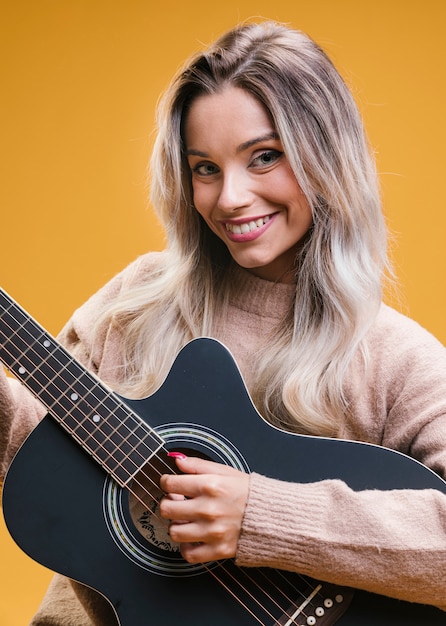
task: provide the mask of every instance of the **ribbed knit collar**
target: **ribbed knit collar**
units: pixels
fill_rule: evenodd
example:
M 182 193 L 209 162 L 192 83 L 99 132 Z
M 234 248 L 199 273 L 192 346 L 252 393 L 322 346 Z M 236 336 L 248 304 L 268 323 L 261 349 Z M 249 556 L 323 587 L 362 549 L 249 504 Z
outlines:
M 231 278 L 233 282 L 234 289 L 230 298 L 230 304 L 240 309 L 259 316 L 268 317 L 275 319 L 283 319 L 293 305 L 295 293 L 295 286 L 291 284 L 273 282 L 262 279 L 255 276 L 250 272 L 233 263 L 231 270 Z

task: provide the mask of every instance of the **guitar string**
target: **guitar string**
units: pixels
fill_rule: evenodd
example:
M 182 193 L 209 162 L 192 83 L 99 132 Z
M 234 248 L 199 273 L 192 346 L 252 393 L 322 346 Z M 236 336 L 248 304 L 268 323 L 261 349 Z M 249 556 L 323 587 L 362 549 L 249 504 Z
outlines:
M 287 611 L 292 611 L 297 616 L 296 610 L 300 608 L 296 601 L 291 599 L 287 594 L 274 583 L 272 582 L 271 578 L 264 573 L 260 568 L 256 569 L 267 579 L 268 584 L 276 589 L 289 603 L 287 609 L 284 609 L 270 594 L 266 594 L 265 591 L 257 581 L 252 576 L 248 574 L 245 568 L 239 569 L 235 571 L 239 571 L 240 570 L 248 579 L 251 583 L 263 593 L 268 596 L 269 601 L 282 611 L 282 617 L 286 617 L 291 618 Z M 228 570 L 226 570 L 227 573 L 235 583 L 239 585 L 255 602 L 256 600 L 255 596 L 245 588 L 241 581 Z M 300 590 L 299 593 L 305 601 L 308 598 Z M 303 610 L 299 614 L 305 617 L 309 617 Z M 288 586 L 294 586 L 290 585 L 290 581 L 286 581 Z M 262 607 L 266 611 L 268 610 L 264 607 Z M 270 613 L 270 617 L 274 618 Z M 312 591 L 314 592 L 317 586 Z
M 142 485 L 142 483 L 138 483 L 138 481 L 135 481 L 135 475 L 130 475 L 129 478 L 133 476 L 133 480 L 141 487 L 145 494 L 155 501 L 157 501 L 157 499 L 153 497 L 151 493 L 146 490 L 145 486 Z M 268 596 L 271 601 L 276 603 L 279 608 L 283 610 L 278 604 L 265 590 L 261 588 L 259 584 L 250 577 L 248 577 L 264 594 Z M 144 505 L 142 506 L 147 506 L 147 503 L 143 500 L 137 494 L 133 492 L 129 489 L 130 493 L 139 501 Z M 37 343 L 38 340 L 32 335 L 30 334 L 28 330 L 24 328 L 24 325 L 19 326 L 33 339 L 33 342 Z M 38 339 L 42 339 L 43 336 L 52 339 L 46 332 L 41 329 L 36 325 L 40 332 L 42 336 Z M 152 480 L 150 476 L 146 475 L 144 476 L 159 490 L 159 486 Z M 266 577 L 269 583 L 274 585 L 279 591 L 284 596 L 283 591 L 269 579 Z M 173 469 L 165 463 L 162 459 L 160 459 L 165 466 L 169 471 L 169 473 Z M 13 361 L 17 364 L 19 364 L 17 359 L 10 353 L 9 353 Z M 158 517 L 155 513 L 155 517 L 157 517 L 161 523 L 167 525 L 166 521 Z M 40 361 L 44 361 L 39 353 L 35 351 L 35 353 Z M 19 334 L 7 324 L 6 324 L 9 328 L 13 334 Z M 77 363 L 74 359 L 68 355 L 68 357 L 72 362 Z M 296 601 L 293 601 L 289 598 L 287 598 L 292 605 Z M 58 374 L 51 365 L 49 367 L 53 370 L 56 375 Z M 133 460 L 134 459 L 130 459 L 137 469 L 138 469 L 138 465 L 137 467 Z M 32 351 L 32 346 L 28 346 L 28 351 Z M 92 392 L 86 386 L 82 384 L 86 390 Z M 243 588 L 243 584 L 239 581 L 237 581 L 239 585 Z M 56 342 L 52 344 L 56 346 L 56 353 L 58 347 Z M 54 359 L 54 353 L 51 353 L 47 356 L 52 356 Z M 99 380 L 97 383 L 93 378 L 93 382 L 97 385 L 99 384 Z M 86 431 L 90 438 L 92 434 L 88 431 Z M 58 390 L 62 394 L 63 394 L 62 390 L 61 390 L 55 385 Z M 153 454 L 153 451 L 149 449 L 149 453 Z M 64 368 L 63 364 L 59 361 L 60 365 Z M 144 460 L 150 465 L 150 462 L 145 459 Z M 154 468 L 156 473 L 158 473 L 158 469 Z M 56 403 L 58 401 L 52 396 Z M 301 577 L 302 579 L 306 581 L 305 577 Z M 8 342 L 8 339 L 5 334 L 5 338 Z M 100 446 L 101 446 L 100 442 L 96 441 Z M 303 595 L 301 591 L 297 591 L 302 595 Z M 240 601 L 240 600 L 236 595 L 235 597 Z M 71 385 L 67 386 L 72 389 Z M 125 424 L 125 427 L 128 428 L 127 424 Z M 248 610 L 250 608 L 244 607 Z M 96 399 L 101 402 L 97 397 Z M 260 607 L 264 608 L 261 604 Z M 35 363 L 33 363 L 33 364 L 35 368 Z M 71 371 L 69 375 L 72 375 Z M 88 418 L 88 415 L 84 416 Z M 227 591 L 230 591 L 229 587 Z M 255 602 L 258 602 L 257 598 Z M 213 573 L 213 574 L 215 578 L 215 574 Z M 51 382 L 51 379 L 48 380 Z M 57 361 L 57 357 L 55 360 Z M 92 394 L 95 398 L 94 394 Z M 161 476 L 161 472 L 159 475 Z M 217 580 L 219 580 L 218 578 L 217 576 Z M 107 392 L 108 394 L 108 389 Z M 289 585 L 289 580 L 288 583 Z M 231 575 L 235 579 L 235 578 Z
M 140 483 L 140 485 L 148 496 L 155 500 L 150 492 L 147 492 L 145 488 Z M 147 506 L 147 503 L 141 500 L 137 494 L 132 494 L 145 506 Z M 30 334 L 29 331 L 24 328 L 24 325 L 21 325 L 21 328 L 27 332 L 29 334 Z M 32 335 L 30 335 L 35 343 L 37 343 L 34 336 Z M 17 359 L 11 355 L 10 355 L 13 360 L 17 363 Z M 36 353 L 40 361 L 42 358 L 40 354 Z M 158 487 L 154 481 L 151 481 L 154 486 Z M 16 331 L 15 331 L 9 327 L 12 332 L 17 334 Z M 57 385 L 56 387 L 62 394 L 63 392 L 59 389 L 57 387 Z M 43 330 L 43 335 L 46 336 L 46 334 Z M 33 363 L 34 368 L 35 367 L 35 363 Z M 169 466 L 169 471 L 171 471 L 171 469 Z M 54 354 L 51 355 L 49 355 L 54 357 Z M 72 357 L 68 357 L 71 359 L 72 359 Z M 265 593 L 263 589 L 262 591 Z M 38 338 L 41 339 L 42 337 Z M 54 368 L 53 371 L 55 372 Z M 87 387 L 86 390 L 88 391 Z M 148 476 L 145 477 L 149 478 Z M 258 583 L 257 586 L 259 587 Z M 30 348 L 31 347 L 27 348 L 30 349 Z M 269 581 L 270 583 L 272 582 L 270 581 Z M 60 364 L 62 365 L 61 362 Z M 163 519 L 162 521 L 164 521 Z M 280 589 L 279 591 L 281 591 Z M 57 345 L 56 346 L 57 348 Z M 74 362 L 74 359 L 73 360 Z M 91 437 L 91 434 L 90 435 Z
M 274 569 L 275 574 L 280 578 L 282 578 L 285 585 L 292 587 L 294 591 L 304 599 L 307 599 L 307 596 L 296 585 L 292 584 L 290 580 L 285 575 L 283 571 L 284 570 Z M 325 597 L 319 590 L 315 597 L 320 597 L 320 602 L 323 604 Z M 259 571 L 263 577 L 264 577 L 270 582 L 271 582 L 269 578 L 263 569 L 259 567 Z M 286 595 L 286 599 L 290 602 L 292 606 L 295 606 L 295 600 L 292 600 L 289 595 Z M 279 592 L 284 593 L 279 586 L 275 583 L 275 587 Z M 308 579 L 303 579 L 306 580 L 308 583 Z

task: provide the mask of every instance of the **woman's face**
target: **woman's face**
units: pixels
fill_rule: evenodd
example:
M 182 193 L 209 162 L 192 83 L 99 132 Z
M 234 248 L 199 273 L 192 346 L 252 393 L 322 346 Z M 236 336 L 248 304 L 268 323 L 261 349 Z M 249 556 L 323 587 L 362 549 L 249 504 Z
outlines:
M 228 87 L 216 94 L 199 96 L 192 104 L 185 121 L 185 134 L 186 152 L 192 176 L 194 205 L 209 227 L 227 246 L 234 260 L 257 276 L 271 281 L 292 282 L 294 259 L 300 242 L 312 224 L 311 210 L 283 152 L 283 147 L 264 107 L 251 94 L 237 87 Z

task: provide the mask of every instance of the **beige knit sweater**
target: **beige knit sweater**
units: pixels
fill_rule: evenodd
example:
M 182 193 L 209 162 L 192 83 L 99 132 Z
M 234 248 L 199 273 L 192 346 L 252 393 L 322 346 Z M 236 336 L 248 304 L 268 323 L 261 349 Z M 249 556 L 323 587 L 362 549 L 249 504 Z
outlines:
M 341 481 L 329 480 L 311 484 L 293 484 L 252 473 L 249 498 L 237 552 L 237 563 L 246 566 L 271 566 L 298 571 L 302 574 L 407 600 L 432 604 L 446 609 L 446 496 L 434 491 L 352 491 Z M 383 305 L 368 338 L 371 360 L 366 374 L 358 361 L 351 369 L 345 386 L 351 409 L 339 431 L 339 437 L 383 445 L 411 455 L 446 477 L 446 350 L 433 337 L 414 322 Z M 227 318 L 220 322 L 215 334 L 233 352 L 249 388 L 252 377 L 252 356 L 272 327 L 282 319 L 292 300 L 294 287 L 260 280 L 240 269 L 233 278 L 238 281 L 237 296 L 231 301 Z M 108 330 L 92 349 L 92 326 L 99 312 L 119 292 L 123 278 L 132 274 L 139 283 L 148 280 L 159 255 L 149 253 L 116 277 L 76 312 L 58 338 L 84 364 L 91 358 L 98 375 L 112 382 L 120 365 L 119 337 Z M 113 621 L 104 603 L 92 592 L 57 575 L 32 625 L 78 626 L 111 625 Z M 0 466 L 3 474 L 18 446 L 43 413 L 42 409 L 19 384 L 6 379 L 0 372 Z

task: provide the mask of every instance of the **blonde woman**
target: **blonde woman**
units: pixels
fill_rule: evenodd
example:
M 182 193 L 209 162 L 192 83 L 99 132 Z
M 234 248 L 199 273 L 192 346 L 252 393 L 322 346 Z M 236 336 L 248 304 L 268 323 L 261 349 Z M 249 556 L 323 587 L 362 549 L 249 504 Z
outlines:
M 234 354 L 258 411 L 276 427 L 298 433 L 363 441 L 396 449 L 421 461 L 446 478 L 446 352 L 441 345 L 419 326 L 382 303 L 381 285 L 387 268 L 385 224 L 382 217 L 375 166 L 352 95 L 325 53 L 304 34 L 271 22 L 239 26 L 188 61 L 169 88 L 160 105 L 158 135 L 152 159 L 152 200 L 167 233 L 167 250 L 142 256 L 76 311 L 59 338 L 71 353 L 125 397 L 142 398 L 154 392 L 163 382 L 179 350 L 192 339 L 205 335 L 221 340 Z M 444 591 L 446 587 L 446 496 L 435 490 L 354 491 L 337 479 L 306 484 L 285 482 L 172 451 L 181 474 L 163 474 L 160 513 L 186 561 L 194 564 L 232 557 L 239 566 L 272 567 L 413 602 L 445 608 Z M 99 595 L 57 576 L 33 624 L 111 624 L 114 619 Z M 42 409 L 24 393 L 2 381 L 3 469 L 25 435 L 42 414 Z

